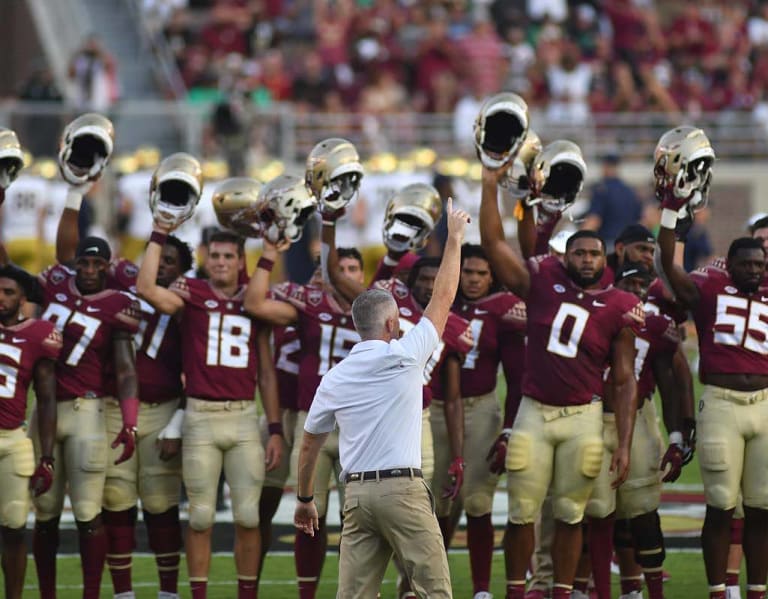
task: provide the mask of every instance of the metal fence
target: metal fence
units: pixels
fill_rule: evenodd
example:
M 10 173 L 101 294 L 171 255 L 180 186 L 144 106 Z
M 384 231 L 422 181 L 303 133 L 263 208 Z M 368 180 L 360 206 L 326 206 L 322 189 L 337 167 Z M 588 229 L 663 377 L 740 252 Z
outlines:
M 321 139 L 334 136 L 344 137 L 356 144 L 364 158 L 383 151 L 402 156 L 419 147 L 429 147 L 442 156 L 472 156 L 471 122 L 456 125 L 465 133 L 457 140 L 453 114 L 404 113 L 374 116 L 354 113 L 330 114 L 298 111 L 292 104 L 275 104 L 267 108 L 248 106 L 238 112 L 236 127 L 225 134 L 217 134 L 211 122 L 216 105 L 158 101 L 127 101 L 114 106 L 109 115 L 117 128 L 117 152 L 131 151 L 140 144 L 155 144 L 165 152 L 187 151 L 200 156 L 215 154 L 253 154 L 281 159 L 286 162 L 301 162 L 314 144 Z M 678 124 L 692 124 L 703 128 L 711 139 L 719 159 L 746 161 L 761 161 L 768 158 L 768 120 L 761 120 L 750 112 L 706 113 L 695 119 L 677 118 L 658 113 L 595 114 L 584 124 L 549 122 L 544 112 L 533 111 L 531 115 L 532 126 L 545 142 L 558 138 L 569 138 L 580 144 L 588 161 L 595 159 L 608 150 L 617 151 L 628 160 L 649 161 L 658 138 L 664 131 Z M 7 102 L 0 102 L 0 125 L 15 128 L 23 142 L 34 154 L 51 155 L 55 153 L 60 131 L 76 112 L 61 104 Z

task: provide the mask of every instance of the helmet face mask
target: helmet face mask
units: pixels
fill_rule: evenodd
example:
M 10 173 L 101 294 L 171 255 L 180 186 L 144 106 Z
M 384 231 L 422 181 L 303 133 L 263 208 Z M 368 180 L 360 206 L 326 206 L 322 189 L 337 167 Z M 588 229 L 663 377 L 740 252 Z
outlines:
M 526 139 L 529 123 L 527 104 L 521 97 L 513 93 L 505 92 L 491 97 L 483 104 L 474 125 L 474 137 L 476 151 L 483 165 L 492 169 L 500 168 L 512 160 Z
M 293 175 L 283 174 L 268 182 L 262 189 L 262 195 L 266 204 L 260 215 L 263 229 L 263 237 L 273 244 L 283 241 L 297 242 L 301 237 L 305 225 L 316 209 L 317 201 L 302 179 Z
M 422 248 L 426 243 L 428 237 L 434 228 L 442 213 L 442 202 L 436 189 L 432 185 L 417 183 L 406 186 L 390 199 L 386 208 L 383 230 L 383 240 L 386 247 L 394 252 L 403 252 Z
M 529 195 L 530 191 L 529 170 L 536 156 L 542 150 L 542 146 L 539 136 L 531 129 L 529 129 L 526 138 L 511 163 L 504 176 L 500 178 L 499 185 L 506 190 L 513 199 L 522 199 Z
M 82 185 L 95 180 L 100 176 L 111 156 L 114 144 L 114 127 L 109 119 L 96 113 L 87 113 L 75 119 L 65 128 L 60 145 L 59 156 L 59 163 L 62 176 L 66 182 L 72 185 Z
M 543 148 L 534 160 L 530 175 L 532 195 L 526 202 L 530 206 L 538 204 L 544 211 L 552 213 L 565 211 L 573 204 L 581 190 L 586 176 L 587 168 L 578 145 L 567 140 L 557 140 Z
M 329 138 L 318 143 L 312 150 L 307 158 L 305 179 L 307 186 L 323 207 L 335 211 L 345 207 L 357 194 L 364 172 L 355 146 L 350 142 L 341 138 Z
M 169 156 L 163 160 L 153 174 L 150 186 L 149 204 L 155 221 L 163 225 L 176 228 L 192 216 L 201 196 L 203 184 L 201 167 L 198 161 L 190 155 L 185 153 L 177 153 Z
M 691 198 L 690 204 L 695 211 L 706 205 L 712 177 L 712 169 L 715 159 L 715 154 L 710 142 L 703 130 L 689 126 L 681 126 L 666 132 L 659 140 L 654 153 L 654 174 L 657 196 L 660 200 L 669 189 L 678 198 Z

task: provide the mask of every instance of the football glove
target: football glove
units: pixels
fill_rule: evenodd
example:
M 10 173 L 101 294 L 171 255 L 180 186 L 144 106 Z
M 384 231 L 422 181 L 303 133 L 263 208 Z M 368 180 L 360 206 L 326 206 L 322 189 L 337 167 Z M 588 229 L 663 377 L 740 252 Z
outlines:
M 465 462 L 462 457 L 457 457 L 453 459 L 448 471 L 451 481 L 448 486 L 444 489 L 442 497 L 445 499 L 455 500 L 459 495 L 463 483 Z
M 681 433 L 675 431 L 670 434 L 670 443 L 667 450 L 664 455 L 659 469 L 666 472 L 662 479 L 663 482 L 673 482 L 677 480 L 681 473 L 683 464 L 684 456 Z
M 494 442 L 487 455 L 486 460 L 489 464 L 489 470 L 493 473 L 501 475 L 505 472 L 506 455 L 509 437 L 511 433 L 511 429 L 504 429 Z
M 52 485 L 54 473 L 54 458 L 50 456 L 41 456 L 39 463 L 30 479 L 29 487 L 36 498 L 48 491 Z

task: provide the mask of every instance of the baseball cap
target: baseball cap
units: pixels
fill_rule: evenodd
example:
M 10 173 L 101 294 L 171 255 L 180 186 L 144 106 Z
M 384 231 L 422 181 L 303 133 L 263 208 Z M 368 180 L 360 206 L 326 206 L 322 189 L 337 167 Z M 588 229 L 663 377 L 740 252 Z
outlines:
M 649 229 L 639 224 L 634 224 L 626 227 L 619 235 L 614 242 L 628 244 L 639 242 L 644 242 L 655 243 L 655 238 Z
M 575 231 L 564 229 L 555 234 L 548 242 L 550 249 L 559 254 L 565 254 L 567 241 L 574 232 Z
M 83 238 L 78 245 L 76 252 L 76 258 L 79 258 L 89 256 L 102 258 L 108 262 L 111 260 L 111 250 L 107 241 L 99 237 L 89 236 L 90 237 Z
M 651 272 L 645 264 L 637 262 L 626 262 L 616 271 L 614 282 L 617 283 L 626 278 L 633 277 L 640 277 L 649 282 L 654 278 Z

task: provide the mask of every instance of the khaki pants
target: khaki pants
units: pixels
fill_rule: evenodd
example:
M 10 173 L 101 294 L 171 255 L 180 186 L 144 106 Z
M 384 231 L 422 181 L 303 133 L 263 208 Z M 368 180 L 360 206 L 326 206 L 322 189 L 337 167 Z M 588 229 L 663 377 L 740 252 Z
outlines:
M 481 396 L 464 398 L 464 444 L 463 457 L 465 461 L 464 479 L 460 497 L 467 515 L 473 517 L 479 517 L 491 512 L 493 497 L 499 479 L 498 475 L 490 472 L 486 459 L 488 452 L 501 430 L 502 419 L 500 407 L 495 392 Z M 438 517 L 447 517 L 451 511 L 451 500 L 442 498 L 442 490 L 449 485 L 448 471 L 451 461 L 451 457 L 443 401 L 434 401 L 430 419 L 432 424 L 435 452 L 435 472 L 432 487 L 436 494 L 436 512 Z
M 182 435 L 183 445 L 182 457 L 183 467 L 183 477 L 189 499 L 189 524 L 194 530 L 201 531 L 210 528 L 214 524 L 217 486 L 222 467 L 231 492 L 233 519 L 235 523 L 246 528 L 256 528 L 259 524 L 259 501 L 265 474 L 264 450 L 261 444 L 257 411 L 255 401 L 247 400 L 220 402 L 188 398 Z
M 113 464 L 123 451 L 123 446 L 111 450 L 108 458 L 104 491 L 103 506 L 110 511 L 124 511 L 136 506 L 140 497 L 143 509 L 152 514 L 160 514 L 179 504 L 181 483 L 181 455 L 167 461 L 161 460 L 157 440 L 158 434 L 169 422 L 178 406 L 178 399 L 158 404 L 140 403 L 137 429 L 138 433 L 136 451 L 130 459 L 118 465 Z M 106 403 L 106 415 L 108 439 L 114 439 L 122 428 L 122 414 L 117 400 L 109 399 Z
M 744 506 L 768 510 L 768 389 L 750 392 L 743 392 L 712 386 L 706 386 L 699 404 L 699 412 L 697 416 L 697 449 L 707 504 L 720 509 L 732 509 L 736 507 L 741 489 Z
M 614 413 L 603 414 L 603 436 L 605 448 L 601 470 L 586 508 L 585 515 L 596 518 L 605 518 L 615 511 L 618 519 L 631 519 L 658 509 L 661 495 L 661 475 L 660 466 L 663 448 L 663 443 L 659 429 L 655 404 L 651 401 L 644 401 L 636 416 L 630 453 L 630 467 L 627 479 L 617 490 L 610 487 L 616 475 L 609 473 L 613 453 L 618 445 L 618 437 Z
M 534 523 L 551 484 L 554 518 L 571 525 L 582 521 L 586 504 L 601 468 L 603 448 L 602 431 L 602 402 L 573 406 L 549 406 L 524 395 L 509 440 L 506 461 L 508 478 L 509 521 L 515 524 Z
M 81 522 L 89 522 L 101 513 L 108 448 L 104 410 L 104 400 L 100 398 L 92 399 L 78 398 L 73 400 L 57 402 L 57 429 L 53 455 L 55 462 L 53 482 L 50 490 L 34 500 L 37 521 L 48 521 L 59 516 L 63 509 L 65 491 L 68 487 L 74 517 Z M 36 456 L 40 456 L 39 438 L 36 429 L 37 417 L 35 412 L 31 419 L 32 424 L 30 434 L 34 444 Z
M 0 429 L 0 497 L 0 526 L 15 529 L 23 528 L 26 524 L 30 506 L 29 480 L 34 471 L 35 463 L 32 443 L 23 428 L 7 430 Z
M 418 596 L 439 599 L 452 597 L 450 574 L 441 534 L 434 512 L 432 494 L 422 478 L 399 478 L 347 483 L 344 507 L 344 525 L 341 538 L 340 553 L 338 599 L 366 599 L 376 597 L 389 561 L 394 552 Z

